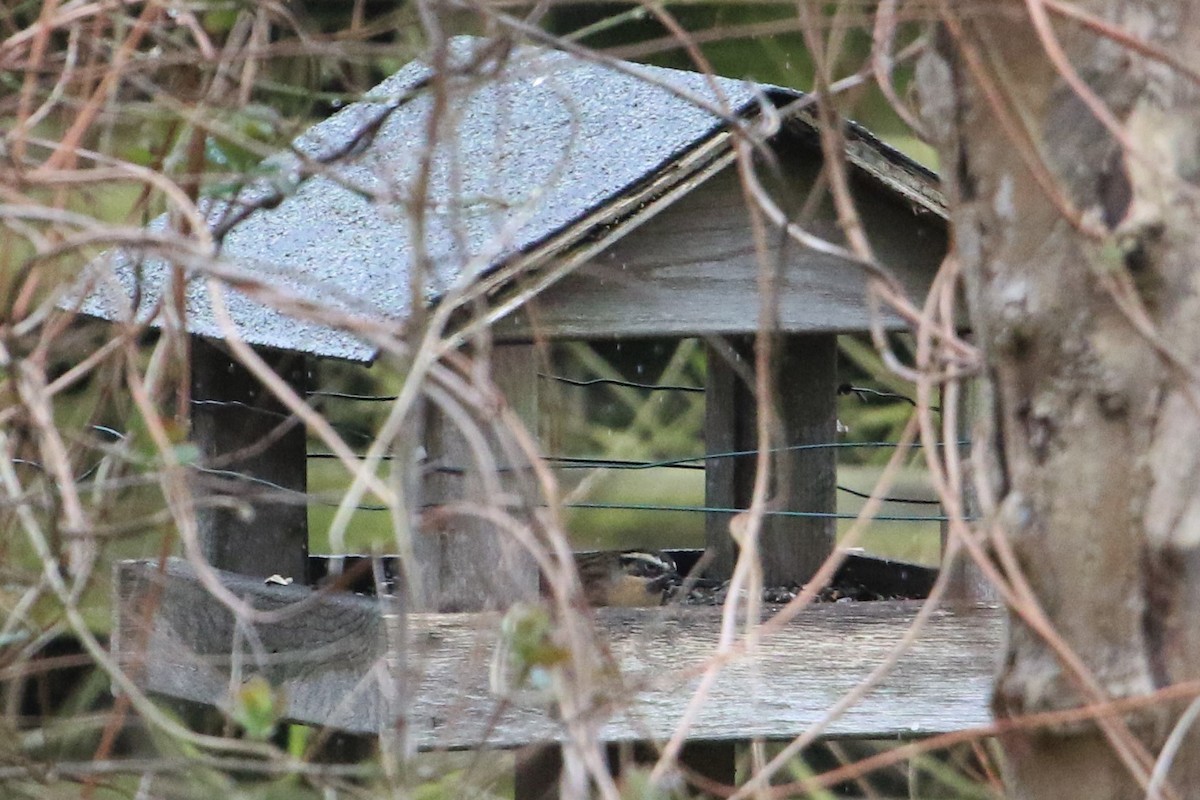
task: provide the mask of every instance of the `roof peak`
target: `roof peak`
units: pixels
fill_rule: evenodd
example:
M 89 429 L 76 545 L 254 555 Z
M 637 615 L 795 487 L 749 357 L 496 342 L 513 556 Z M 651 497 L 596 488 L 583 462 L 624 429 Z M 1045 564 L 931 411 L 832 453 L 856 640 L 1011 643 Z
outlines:
M 435 50 L 384 80 L 358 101 L 311 127 L 295 140 L 292 151 L 263 161 L 258 177 L 232 199 L 207 203 L 208 222 L 221 242 L 219 274 L 230 288 L 225 299 L 239 335 L 252 344 L 350 360 L 371 361 L 379 345 L 351 333 L 350 318 L 364 316 L 396 329 L 419 302 L 458 302 L 484 288 L 502 266 L 533 253 L 557 252 L 587 238 L 594 227 L 619 225 L 621 203 L 647 204 L 691 175 L 706 174 L 731 119 L 747 117 L 768 95 L 789 90 L 669 68 L 634 64 L 531 45 L 505 46 L 473 37 L 454 37 L 441 55 Z M 207 337 L 224 338 L 196 260 L 169 253 L 162 237 L 153 251 L 128 249 L 108 254 L 95 267 L 106 276 L 83 304 L 84 312 L 109 319 L 128 319 L 130 298 L 140 298 L 139 319 L 151 319 L 166 293 L 173 262 L 186 268 L 192 278 L 187 293 L 188 331 Z M 890 151 L 872 137 L 862 140 L 868 154 Z M 164 231 L 165 217 L 150 226 Z M 288 313 L 303 310 L 303 321 Z

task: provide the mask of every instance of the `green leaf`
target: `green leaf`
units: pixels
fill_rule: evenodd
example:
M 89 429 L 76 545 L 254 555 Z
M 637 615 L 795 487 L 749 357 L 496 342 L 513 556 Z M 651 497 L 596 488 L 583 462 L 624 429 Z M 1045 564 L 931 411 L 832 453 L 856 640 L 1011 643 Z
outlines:
M 265 740 L 272 736 L 285 704 L 283 691 L 274 689 L 263 676 L 256 675 L 245 681 L 234 694 L 231 711 L 231 718 L 244 728 L 247 737 L 257 740 Z

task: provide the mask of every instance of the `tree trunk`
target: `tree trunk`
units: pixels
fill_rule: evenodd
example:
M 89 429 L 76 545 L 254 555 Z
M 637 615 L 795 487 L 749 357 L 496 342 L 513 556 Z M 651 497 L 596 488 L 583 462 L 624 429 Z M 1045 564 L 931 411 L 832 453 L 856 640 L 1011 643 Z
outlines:
M 975 439 L 988 449 L 987 523 L 1002 535 L 1050 623 L 1109 698 L 1127 698 L 1200 677 L 1200 344 L 1200 194 L 1200 86 L 1177 69 L 1047 9 L 1047 23 L 1070 71 L 1040 37 L 1032 16 L 1043 3 L 948 4 L 935 43 L 917 70 L 923 110 L 940 152 L 973 330 L 984 355 L 985 402 Z M 1137 740 L 1118 758 L 1108 735 L 1092 722 L 1023 732 L 1006 737 L 1010 785 L 1017 798 L 1143 798 L 1154 760 L 1187 702 L 1149 706 L 1120 720 Z M 1046 642 L 1014 613 L 993 703 L 999 718 L 1084 705 L 1079 680 Z M 1098 0 L 1068 5 L 1102 20 L 1196 70 L 1200 63 L 1200 5 L 1184 0 L 1129 2 Z M 1174 757 L 1168 779 L 1182 798 L 1200 790 L 1200 732 L 1195 725 Z M 1094 97 L 1111 114 L 1115 135 L 1087 101 Z

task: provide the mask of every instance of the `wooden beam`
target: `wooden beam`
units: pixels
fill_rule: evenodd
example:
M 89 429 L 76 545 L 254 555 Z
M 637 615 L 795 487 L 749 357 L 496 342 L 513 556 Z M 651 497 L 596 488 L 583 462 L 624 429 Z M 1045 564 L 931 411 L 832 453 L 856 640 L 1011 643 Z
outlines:
M 950 572 L 946 595 L 949 601 L 968 603 L 1001 603 L 1002 599 L 999 592 L 963 547 L 958 558 L 949 568 Z M 978 434 L 976 422 L 984 397 L 983 378 L 963 382 L 959 397 L 957 434 L 960 440 L 969 442 Z M 980 509 L 975 486 L 975 472 L 971 456 L 972 446 L 968 443 L 958 447 L 963 470 L 962 482 L 963 492 L 962 502 L 965 513 L 974 518 L 980 518 Z M 950 536 L 949 523 L 944 521 L 941 525 L 942 550 L 944 555 Z
M 122 664 L 137 665 L 136 680 L 148 690 L 215 706 L 227 698 L 233 669 L 261 671 L 286 693 L 290 718 L 370 734 L 403 721 L 418 748 L 516 747 L 563 738 L 552 711 L 539 706 L 502 706 L 489 690 L 489 666 L 499 626 L 499 614 L 408 614 L 407 661 L 399 663 L 387 603 L 355 595 L 320 595 L 304 587 L 267 585 L 249 578 L 222 573 L 222 583 L 256 607 L 280 612 L 278 620 L 235 626 L 232 614 L 203 587 L 185 561 L 171 560 L 161 576 L 155 562 L 122 562 L 115 573 L 119 601 L 113 643 Z M 790 737 L 802 732 L 889 655 L 916 615 L 919 603 L 833 603 L 810 609 L 762 640 L 759 649 L 724 666 L 690 731 L 693 738 L 707 740 Z M 992 676 L 1005 622 L 995 606 L 937 611 L 918 639 L 881 684 L 829 726 L 828 735 L 881 738 L 920 736 L 988 724 Z M 673 732 L 720 634 L 720 608 L 667 607 L 646 609 L 598 609 L 595 618 L 597 632 L 612 653 L 614 684 L 607 697 L 629 699 L 628 704 L 608 709 L 598 735 L 605 741 L 665 740 Z M 162 591 L 149 631 L 142 629 L 146 601 L 156 591 Z M 407 684 L 410 700 L 401 705 L 397 684 Z
M 288 719 L 374 735 L 402 723 L 403 638 L 397 639 L 395 624 L 400 617 L 399 597 L 371 598 L 345 593 L 323 596 L 306 586 L 269 584 L 260 579 L 222 571 L 216 573 L 222 585 L 255 610 L 275 614 L 271 622 L 238 621 L 231 610 L 213 597 L 186 560 L 170 559 L 161 573 L 155 560 L 119 562 L 115 567 L 116 600 L 113 651 L 141 685 L 159 694 L 225 708 L 232 691 L 253 675 L 261 675 L 284 694 Z M 147 606 L 157 608 L 147 629 Z
M 492 331 L 499 340 L 628 338 L 752 334 L 758 327 L 760 261 L 737 171 L 728 167 L 529 300 L 527 307 L 499 320 Z M 778 291 L 780 331 L 798 333 L 837 333 L 868 330 L 872 313 L 866 302 L 867 271 L 847 260 L 803 247 L 775 229 L 769 234 L 769 257 L 784 264 Z M 878 257 L 914 298 L 924 298 L 947 250 L 945 223 L 932 214 L 918 215 L 884 194 L 856 185 L 855 197 L 868 237 Z M 784 208 L 791 208 L 808 192 L 820 170 L 819 159 L 805 154 L 780 159 L 787 175 L 777 193 Z M 826 201 L 804 225 L 806 231 L 837 243 L 843 240 L 832 205 Z M 885 311 L 882 320 L 886 328 L 902 329 L 901 319 Z
M 836 434 L 836 336 L 829 334 L 785 334 L 775 337 L 774 397 L 768 399 L 778 414 L 779 427 L 774 447 L 832 442 Z M 710 341 L 707 352 L 705 448 L 709 454 L 758 450 L 758 406 L 752 384 L 755 371 L 754 337 L 743 336 L 730 339 L 728 348 L 718 348 Z M 764 520 L 759 540 L 760 561 L 766 586 L 800 585 L 807 582 L 833 550 L 836 533 L 834 518 L 770 517 Z M 830 512 L 836 510 L 836 451 L 831 449 L 791 452 L 782 449 L 771 458 L 777 510 Z M 706 506 L 718 508 L 749 508 L 758 459 L 750 456 L 709 459 L 706 463 Z M 706 516 L 706 547 L 715 557 L 708 574 L 723 579 L 730 577 L 738 553 L 728 527 L 733 515 L 709 512 Z M 698 771 L 705 770 L 716 778 L 735 772 L 736 750 L 733 744 L 709 742 L 703 749 L 684 754 L 684 765 Z
M 423 531 L 415 549 L 427 594 L 420 601 L 421 609 L 449 612 L 474 611 L 506 608 L 515 601 L 537 597 L 538 573 L 534 559 L 509 536 L 489 522 L 458 519 L 450 529 Z M 468 500 L 484 505 L 510 502 L 525 503 L 525 508 L 508 508 L 519 516 L 532 509 L 529 464 L 508 462 L 517 449 L 502 446 L 496 436 L 484 431 L 484 438 L 499 471 L 496 477 L 506 497 L 489 496 L 472 450 L 457 421 L 430 402 L 426 418 L 426 449 L 430 464 L 448 469 L 431 472 L 423 488 L 422 504 L 429 505 Z M 491 376 L 505 400 L 535 435 L 537 431 L 537 374 L 534 346 L 526 344 L 497 345 L 491 353 Z
M 262 578 L 276 573 L 306 583 L 308 540 L 306 491 L 306 428 L 244 367 L 216 345 L 194 336 L 191 341 L 192 439 L 200 450 L 201 466 L 211 471 L 198 474 L 195 490 L 201 502 L 197 515 L 202 551 L 212 566 Z M 305 357 L 301 354 L 266 353 L 263 357 L 291 387 L 302 395 L 306 386 Z M 204 504 L 204 498 L 231 497 L 237 506 Z
M 774 403 L 781 425 L 782 440 L 773 445 L 781 449 L 773 458 L 776 476 L 777 510 L 826 513 L 836 510 L 836 452 L 833 448 L 786 450 L 789 446 L 828 443 L 836 439 L 836 336 L 791 334 L 778 337 Z M 758 446 L 756 397 L 739 372 L 753 374 L 753 340 L 746 336 L 731 340 L 731 350 L 739 362 L 731 365 L 723 348 L 708 347 L 705 440 L 707 453 L 754 451 Z M 800 585 L 809 579 L 833 550 L 836 531 L 834 518 L 773 516 L 765 520 L 760 545 L 766 586 Z M 706 505 L 720 508 L 745 508 L 749 507 L 757 462 L 753 456 L 708 459 L 706 466 Z M 722 578 L 730 576 L 737 553 L 729 532 L 730 513 L 709 513 L 706 522 L 706 545 L 716 558 L 709 573 Z

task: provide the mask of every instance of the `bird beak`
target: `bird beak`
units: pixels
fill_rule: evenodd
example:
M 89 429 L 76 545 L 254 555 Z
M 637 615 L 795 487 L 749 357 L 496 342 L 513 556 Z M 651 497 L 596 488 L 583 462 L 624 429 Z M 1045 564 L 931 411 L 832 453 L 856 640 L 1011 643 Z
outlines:
M 671 590 L 681 585 L 683 581 L 682 577 L 677 573 L 672 572 L 663 575 L 653 580 L 649 585 L 651 592 L 661 593 L 665 596 Z

